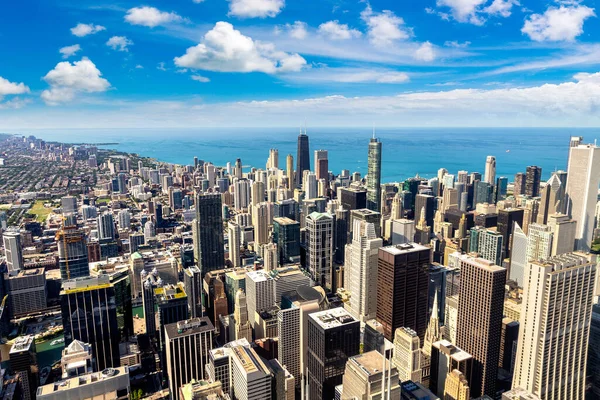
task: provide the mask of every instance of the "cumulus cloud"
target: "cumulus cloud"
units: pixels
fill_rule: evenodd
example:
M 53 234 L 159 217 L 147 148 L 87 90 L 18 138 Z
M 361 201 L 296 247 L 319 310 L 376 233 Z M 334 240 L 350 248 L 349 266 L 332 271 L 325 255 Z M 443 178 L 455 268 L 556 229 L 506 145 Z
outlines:
M 154 7 L 144 6 L 140 7 L 135 7 L 128 10 L 124 20 L 133 25 L 139 25 L 154 28 L 154 27 L 184 21 L 182 17 L 173 12 L 163 12 Z
M 301 40 L 306 38 L 308 34 L 307 23 L 300 21 L 296 21 L 292 24 L 286 24 L 282 26 L 275 26 L 275 34 L 278 35 L 283 31 L 286 31 L 290 37 Z
M 66 46 L 59 49 L 59 53 L 61 53 L 63 59 L 66 59 L 74 55 L 81 50 L 81 48 L 79 44 L 74 44 L 76 45 Z
M 112 48 L 113 50 L 117 50 L 123 52 L 127 52 L 128 50 L 128 46 L 130 46 L 134 44 L 132 41 L 127 38 L 123 36 L 112 36 L 106 43 L 107 46 Z
M 193 75 L 192 74 L 191 79 L 199 82 L 206 83 L 210 82 L 210 79 L 206 77 L 199 75 Z
M 340 24 L 338 20 L 334 20 L 323 23 L 319 26 L 318 31 L 320 34 L 332 40 L 345 40 L 362 36 L 361 32 L 355 29 L 351 29 L 347 24 Z
M 413 56 L 416 59 L 422 61 L 433 61 L 436 57 L 436 52 L 434 46 L 428 41 L 420 45 L 416 50 Z
M 594 9 L 575 3 L 570 3 L 566 5 L 562 4 L 558 7 L 550 7 L 542 14 L 532 14 L 526 21 L 521 31 L 535 41 L 573 41 L 577 37 L 583 33 L 583 26 L 586 19 L 595 16 Z
M 439 7 L 445 7 L 450 10 L 448 13 L 434 10 L 430 8 L 426 9 L 426 12 L 439 15 L 443 20 L 449 20 L 451 17 L 457 21 L 463 23 L 469 23 L 480 26 L 486 23 L 489 16 L 508 17 L 512 14 L 513 7 L 521 5 L 519 0 L 494 0 L 490 3 L 486 0 L 437 0 L 436 5 Z
M 229 0 L 229 15 L 241 18 L 259 18 L 274 17 L 281 12 L 285 5 L 285 0 Z
M 79 23 L 74 27 L 70 29 L 70 30 L 72 34 L 78 37 L 85 37 L 85 36 L 97 33 L 106 29 L 105 27 L 100 25 L 88 24 Z
M 382 12 L 374 12 L 368 4 L 367 8 L 361 13 L 361 17 L 368 27 L 368 36 L 371 42 L 378 46 L 386 46 L 391 45 L 394 41 L 406 39 L 412 36 L 412 29 L 405 27 L 403 19 L 395 15 L 392 11 L 386 10 Z
M 40 97 L 49 105 L 56 105 L 71 101 L 80 93 L 85 93 L 104 92 L 110 88 L 110 84 L 107 80 L 103 78 L 101 73 L 92 61 L 85 57 L 80 61 L 72 63 L 66 61 L 58 63 L 55 68 L 48 72 L 43 79 L 50 85 L 50 89 L 44 90 Z
M 11 95 L 18 95 L 23 94 L 30 93 L 30 88 L 23 83 L 18 83 L 12 82 L 0 76 L 0 101 L 4 96 Z
M 229 23 L 220 21 L 212 29 L 206 33 L 201 43 L 187 49 L 185 54 L 173 60 L 178 67 L 192 69 L 225 72 L 260 72 L 271 74 L 278 72 L 296 72 L 306 66 L 306 60 L 298 54 L 291 54 L 277 50 L 273 44 L 256 41 L 237 30 Z
M 505 18 L 509 17 L 512 13 L 512 6 L 519 6 L 520 2 L 517 0 L 494 0 L 489 6 L 484 9 L 484 12 L 490 15 L 498 15 Z

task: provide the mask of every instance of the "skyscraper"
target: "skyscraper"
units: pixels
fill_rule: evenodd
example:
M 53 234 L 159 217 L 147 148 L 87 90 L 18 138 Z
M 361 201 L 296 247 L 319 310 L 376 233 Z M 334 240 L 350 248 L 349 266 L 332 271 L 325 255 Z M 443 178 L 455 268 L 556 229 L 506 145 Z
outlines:
M 542 261 L 530 261 L 525 271 L 524 288 L 516 364 L 513 383 L 513 388 L 522 388 L 541 399 L 572 400 L 584 399 L 586 387 L 586 361 L 597 264 L 596 257 L 580 253 L 569 253 Z
M 115 237 L 114 226 L 114 221 L 112 213 L 106 212 L 97 217 L 98 233 L 99 238 L 102 242 L 102 240 L 112 241 Z
M 485 172 L 485 176 L 484 181 L 489 184 L 493 186 L 495 184 L 496 170 L 496 158 L 493 156 L 487 156 L 486 161 Z
M 427 328 L 428 318 L 428 295 L 429 271 L 431 252 L 431 248 L 415 243 L 411 243 L 380 248 L 378 256 L 377 295 L 377 320 L 382 324 L 386 339 L 393 341 L 393 336 L 396 329 L 402 327 L 410 328 L 417 332 L 419 338 L 423 339 Z
M 9 363 L 11 372 L 20 377 L 21 383 L 23 400 L 31 400 L 36 398 L 36 390 L 38 386 L 39 373 L 34 336 L 29 335 L 27 336 L 20 336 L 16 338 L 9 352 Z
M 88 252 L 85 237 L 85 233 L 75 225 L 65 225 L 56 233 L 56 241 L 58 248 L 59 262 L 59 266 L 62 280 L 66 280 L 90 275 L 88 259 Z
M 20 231 L 7 231 L 3 233 L 3 243 L 5 251 L 7 262 L 7 268 L 9 272 L 15 273 L 23 268 L 23 260 L 21 240 Z
M 273 218 L 273 242 L 277 244 L 279 255 L 279 262 L 282 266 L 287 263 L 300 261 L 300 223 L 289 218 Z
M 328 150 L 316 150 L 314 154 L 314 158 L 315 166 L 314 170 L 316 174 L 316 180 L 324 179 L 328 179 Z
M 288 183 L 289 187 L 288 188 L 293 191 L 296 186 L 295 184 L 294 165 L 294 161 L 293 156 L 292 154 L 288 154 L 286 158 L 286 175 L 288 178 Z
M 473 356 L 473 369 L 472 378 L 469 382 L 472 396 L 495 396 L 498 365 L 499 361 L 504 298 L 504 287 L 506 280 L 506 269 L 498 266 L 491 262 L 480 258 L 475 258 L 465 255 L 459 255 L 457 259 L 461 270 L 461 284 L 458 309 L 458 324 L 456 345 Z
M 600 181 L 600 147 L 593 145 L 585 145 L 581 144 L 570 148 L 569 159 L 567 184 L 566 188 L 568 213 L 577 223 L 576 240 L 576 249 L 582 251 L 589 251 L 591 244 L 593 235 L 595 212 L 598 188 Z
M 230 220 L 228 223 L 228 239 L 229 255 L 229 259 L 232 263 L 234 268 L 240 267 L 241 265 L 240 251 L 241 243 L 241 229 L 239 225 L 234 221 Z
M 513 194 L 516 196 L 525 194 L 526 186 L 526 176 L 524 173 L 520 172 L 515 175 Z
M 498 215 L 497 230 L 502 234 L 503 238 L 503 258 L 508 258 L 510 254 L 509 253 L 509 246 L 511 238 L 515 224 L 519 224 L 519 226 L 523 226 L 524 209 L 509 208 L 507 209 L 499 210 Z
M 183 278 L 185 291 L 187 295 L 189 312 L 191 318 L 198 318 L 203 316 L 202 295 L 203 287 L 200 269 L 196 266 L 191 266 L 183 270 Z
M 196 223 L 197 225 L 196 234 L 194 238 L 195 254 L 197 258 L 197 262 L 203 277 L 207 272 L 223 268 L 224 262 L 224 244 L 222 214 L 222 203 L 220 194 L 205 194 L 197 193 L 195 201 L 196 213 Z
M 540 186 L 542 170 L 541 167 L 535 166 L 528 166 L 526 170 L 525 195 L 532 197 L 538 197 L 539 195 Z
M 537 222 L 540 224 L 546 224 L 548 221 L 548 217 L 558 212 L 563 212 L 565 204 L 565 186 L 566 182 L 562 182 L 557 173 L 553 173 L 551 178 L 548 181 L 546 185 L 541 191 L 541 200 L 538 213 Z
M 336 308 L 310 314 L 308 318 L 308 357 L 307 368 L 308 372 L 309 396 L 311 400 L 329 400 L 334 398 L 335 387 L 342 383 L 346 364 L 349 358 L 359 354 L 360 338 L 360 322 L 356 320 L 343 308 Z
M 296 164 L 296 186 L 302 186 L 303 182 L 303 176 L 305 170 L 310 170 L 310 162 L 309 137 L 304 133 L 300 133 L 298 137 L 297 153 Z
M 400 382 L 411 380 L 415 382 L 421 382 L 422 373 L 421 364 L 421 343 L 416 332 L 409 328 L 403 327 L 395 330 L 394 341 L 393 340 L 394 348 L 392 363 L 397 369 Z
M 255 314 L 268 309 L 274 305 L 274 290 L 273 279 L 269 274 L 262 270 L 248 272 L 246 275 L 246 295 L 248 314 L 248 318 L 253 329 L 257 323 Z
M 272 396 L 271 390 L 272 380 L 271 374 L 269 369 L 253 349 L 248 346 L 237 345 L 230 349 L 231 364 L 231 382 L 233 398 L 243 400 L 271 400 Z
M 330 214 L 314 212 L 306 217 L 307 251 L 307 268 L 313 279 L 316 283 L 324 288 L 332 284 L 333 252 L 333 227 L 334 219 Z
M 383 246 L 383 240 L 377 237 L 374 224 L 356 219 L 354 220 L 353 237 L 352 242 L 346 246 L 345 266 L 344 275 L 344 288 L 349 291 L 351 295 L 349 300 L 345 305 L 346 309 L 350 312 L 355 319 L 363 321 L 376 317 L 377 301 L 377 288 L 378 252 L 379 248 Z
M 380 188 L 381 176 L 382 144 L 377 138 L 373 137 L 369 142 L 368 159 L 367 191 L 367 208 L 373 211 L 380 212 L 381 210 L 381 192 Z
M 371 399 L 388 398 L 392 400 L 400 400 L 400 390 L 398 376 L 398 372 L 383 355 L 376 351 L 370 351 L 362 354 L 351 357 L 346 364 L 346 367 L 343 379 L 343 399 Z
M 100 371 L 110 367 L 118 367 L 120 364 L 118 343 L 119 333 L 118 329 L 116 304 L 114 287 L 110 282 L 108 275 L 99 275 L 95 277 L 84 277 L 63 281 L 62 288 L 60 293 L 61 311 L 64 330 L 65 346 L 69 345 L 73 340 L 77 340 L 88 343 L 92 346 L 95 370 Z

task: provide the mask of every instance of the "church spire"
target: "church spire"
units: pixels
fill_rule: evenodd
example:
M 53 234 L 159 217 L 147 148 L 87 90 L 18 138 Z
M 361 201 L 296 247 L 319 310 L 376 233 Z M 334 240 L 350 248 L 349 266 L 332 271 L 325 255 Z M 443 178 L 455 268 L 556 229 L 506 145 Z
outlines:
M 439 320 L 439 313 L 438 300 L 437 289 L 434 295 L 434 299 L 429 324 L 425 333 L 423 349 L 423 353 L 429 357 L 431 356 L 431 351 L 433 343 L 442 339 Z

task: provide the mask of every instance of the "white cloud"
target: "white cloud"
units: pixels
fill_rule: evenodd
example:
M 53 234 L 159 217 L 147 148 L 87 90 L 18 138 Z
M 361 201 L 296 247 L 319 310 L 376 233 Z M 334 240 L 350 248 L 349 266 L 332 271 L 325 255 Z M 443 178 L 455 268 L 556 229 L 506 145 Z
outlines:
M 193 75 L 192 74 L 191 79 L 202 83 L 206 83 L 210 82 L 210 79 L 206 77 L 199 75 Z
M 378 46 L 390 46 L 394 41 L 406 39 L 412 36 L 412 30 L 404 26 L 404 20 L 393 13 L 392 11 L 386 10 L 380 13 L 374 12 L 368 4 L 367 8 L 361 13 L 361 17 L 368 27 L 368 36 L 371 42 Z
M 457 22 L 468 23 L 480 26 L 485 24 L 489 16 L 503 17 L 506 18 L 512 14 L 512 7 L 521 5 L 519 0 L 494 0 L 490 3 L 486 0 L 437 0 L 436 5 L 439 7 L 448 7 L 451 13 L 440 12 L 430 8 L 426 9 L 426 13 L 439 15 L 444 20 L 449 20 L 452 16 Z
M 237 30 L 229 23 L 220 21 L 216 24 L 213 29 L 206 33 L 201 43 L 187 49 L 185 54 L 173 60 L 178 67 L 223 72 L 262 72 L 270 74 L 278 72 L 287 72 L 298 71 L 306 65 L 306 60 L 297 54 L 292 54 L 276 50 L 274 44 L 256 41 Z
M 584 6 L 576 4 L 569 6 L 561 4 L 560 7 L 550 7 L 542 14 L 532 14 L 526 21 L 521 31 L 535 41 L 573 41 L 575 38 L 583 33 L 583 26 L 586 19 L 595 16 L 594 9 Z
M 50 89 L 42 91 L 41 98 L 49 105 L 55 105 L 67 102 L 72 101 L 78 93 L 85 93 L 104 92 L 110 88 L 110 83 L 105 79 L 92 61 L 85 57 L 80 61 L 72 63 L 66 61 L 58 63 L 54 69 L 48 72 L 43 79 L 50 85 Z
M 227 0 L 230 2 L 229 9 L 229 15 L 244 18 L 259 18 L 274 17 L 281 12 L 285 5 L 285 0 Z
M 203 2 L 205 0 L 191 0 L 195 3 L 198 4 Z
M 484 12 L 491 15 L 498 15 L 505 18 L 509 17 L 512 13 L 512 6 L 520 6 L 520 2 L 517 0 L 494 0 L 491 5 L 485 8 Z
M 431 43 L 427 41 L 418 47 L 413 56 L 416 59 L 422 61 L 427 61 L 427 62 L 435 60 L 436 56 L 436 52 L 434 47 Z
M 138 64 L 135 66 L 135 69 L 144 69 L 144 67 L 142 65 Z
M 318 32 L 332 40 L 345 40 L 362 36 L 361 32 L 355 29 L 351 29 L 347 24 L 340 24 L 338 20 L 332 20 L 334 21 L 329 21 L 320 25 L 318 29 Z
M 127 38 L 123 36 L 112 36 L 106 43 L 107 46 L 112 48 L 113 50 L 117 50 L 123 52 L 127 52 L 128 50 L 128 46 L 130 46 L 134 44 L 132 41 Z
M 276 36 L 281 34 L 282 32 L 286 31 L 291 38 L 300 40 L 305 39 L 308 35 L 308 28 L 306 23 L 301 21 L 296 21 L 292 24 L 286 24 L 282 26 L 275 26 L 274 33 Z
M 81 48 L 79 44 L 74 44 L 76 45 L 66 46 L 59 49 L 59 53 L 61 53 L 63 59 L 66 59 L 72 56 L 81 50 Z
M 135 7 L 128 10 L 124 20 L 133 25 L 140 25 L 153 28 L 157 26 L 165 25 L 171 23 L 181 22 L 185 19 L 173 12 L 165 12 L 161 11 L 156 8 L 147 6 L 140 7 Z
M 468 47 L 471 43 L 470 41 L 461 42 L 455 41 L 446 41 L 444 44 L 444 46 L 448 47 L 459 48 L 464 48 Z
M 30 88 L 23 83 L 15 83 L 8 80 L 0 76 L 0 100 L 5 96 L 10 95 L 18 95 L 23 94 L 30 93 Z
M 24 107 L 32 101 L 31 99 L 25 99 L 18 97 L 16 97 L 4 102 L 0 102 L 0 110 L 5 109 L 11 109 L 15 110 L 20 109 Z
M 407 83 L 411 79 L 407 73 L 392 70 L 382 69 L 351 68 L 345 67 L 331 68 L 324 66 L 319 68 L 312 68 L 301 74 L 288 75 L 284 75 L 283 78 L 289 81 L 314 84 L 319 83 L 346 83 L 350 84 L 369 83 L 396 84 Z
M 74 27 L 70 29 L 70 30 L 72 34 L 78 37 L 83 37 L 88 35 L 97 33 L 106 29 L 105 27 L 100 25 L 88 24 L 79 23 Z
M 157 69 L 163 71 L 167 71 L 167 68 L 165 66 L 165 62 L 159 62 L 157 66 Z

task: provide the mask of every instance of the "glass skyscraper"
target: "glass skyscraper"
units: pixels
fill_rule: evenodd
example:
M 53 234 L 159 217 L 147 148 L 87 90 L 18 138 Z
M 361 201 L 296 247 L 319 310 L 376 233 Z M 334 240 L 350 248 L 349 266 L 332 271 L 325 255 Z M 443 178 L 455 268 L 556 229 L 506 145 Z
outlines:
M 303 181 L 303 172 L 306 170 L 310 170 L 310 164 L 309 141 L 309 137 L 305 134 L 301 133 L 298 137 L 297 158 L 296 175 L 297 173 L 296 182 L 297 186 L 301 188 Z
M 368 164 L 367 187 L 367 208 L 373 211 L 380 212 L 381 206 L 381 195 L 380 191 L 381 175 L 381 165 L 382 143 L 377 138 L 373 137 L 370 141 L 368 151 Z
M 224 249 L 223 220 L 222 222 L 222 202 L 220 194 L 202 194 L 198 193 L 195 200 L 196 214 L 196 228 L 194 237 L 195 255 L 203 278 L 207 272 L 223 268 L 225 260 Z

